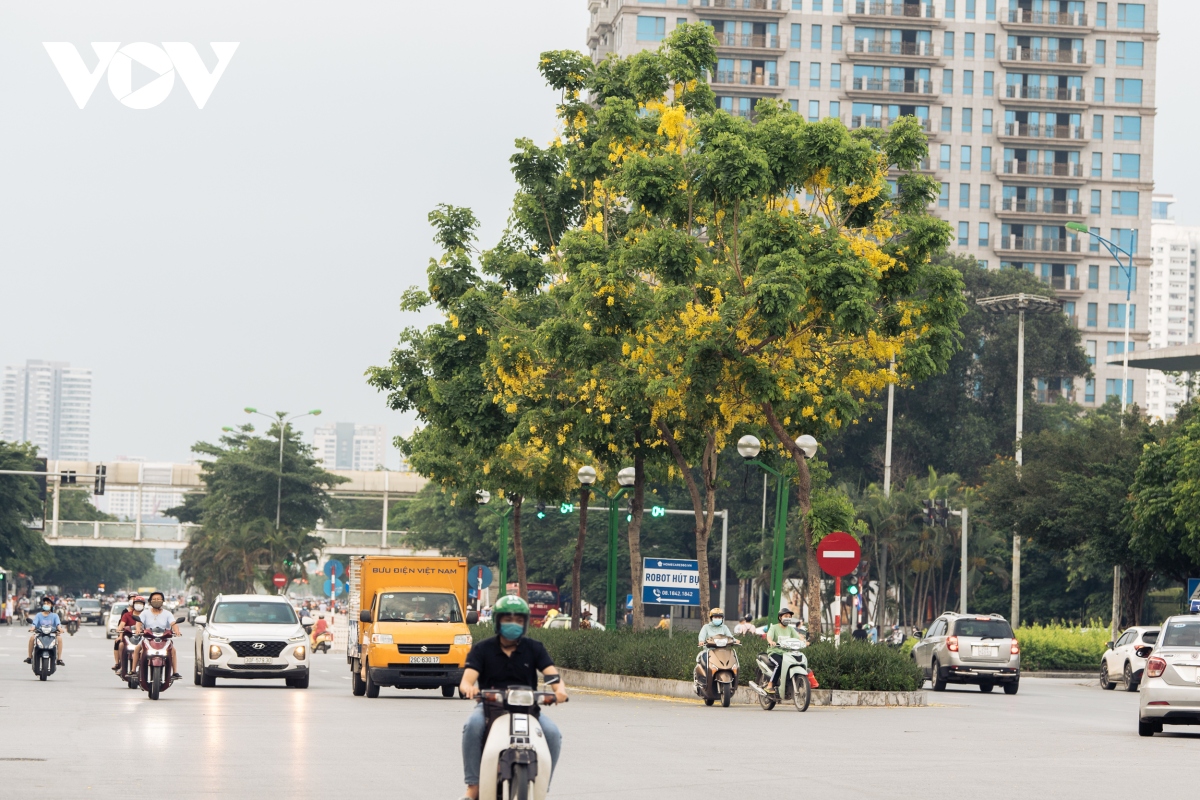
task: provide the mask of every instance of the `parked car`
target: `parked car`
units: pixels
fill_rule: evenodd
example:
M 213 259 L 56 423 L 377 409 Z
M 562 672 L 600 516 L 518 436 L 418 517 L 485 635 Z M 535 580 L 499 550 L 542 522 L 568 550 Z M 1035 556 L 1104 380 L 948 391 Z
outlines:
M 1182 615 L 1170 617 L 1166 620 L 1154 645 L 1139 645 L 1137 656 L 1147 659 L 1140 688 L 1138 730 L 1139 736 L 1152 736 L 1163 731 L 1163 725 L 1200 725 L 1200 615 Z
M 913 646 L 912 659 L 931 682 L 934 691 L 944 691 L 948 683 L 977 684 L 982 692 L 990 692 L 998 683 L 1009 695 L 1018 693 L 1020 673 L 1020 648 L 1008 622 L 1000 615 L 964 615 L 947 611 L 932 623 L 922 639 Z
M 1109 642 L 1102 658 L 1099 681 L 1102 689 L 1111 690 L 1116 686 L 1115 677 L 1120 674 L 1124 690 L 1129 692 L 1136 691 L 1143 674 L 1145 659 L 1138 656 L 1135 650 L 1143 645 L 1154 645 L 1160 632 L 1160 627 L 1135 626 L 1128 629 L 1114 642 Z

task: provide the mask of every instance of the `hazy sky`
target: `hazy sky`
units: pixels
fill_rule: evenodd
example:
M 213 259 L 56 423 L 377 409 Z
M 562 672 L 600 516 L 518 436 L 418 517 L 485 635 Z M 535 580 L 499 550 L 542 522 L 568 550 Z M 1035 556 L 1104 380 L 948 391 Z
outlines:
M 389 410 L 361 378 L 366 366 L 384 363 L 402 327 L 420 320 L 397 309 L 401 290 L 422 281 L 434 249 L 425 215 L 439 201 L 474 207 L 484 224 L 481 240 L 491 243 L 503 226 L 513 187 L 506 162 L 515 138 L 552 139 L 554 97 L 535 70 L 539 51 L 585 47 L 586 0 L 413 0 L 136 2 L 59 0 L 53 3 L 7 2 L 0 11 L 0 226 L 0 365 L 32 358 L 62 360 L 94 370 L 92 458 L 138 455 L 153 460 L 186 460 L 192 443 L 246 419 L 242 406 L 297 412 L 320 407 L 325 421 L 385 422 L 393 435 L 413 425 Z M 147 111 L 125 108 L 102 79 L 84 110 L 78 109 L 41 42 L 73 42 L 90 70 L 97 62 L 88 42 L 191 42 L 211 69 L 216 61 L 208 42 L 241 42 L 203 111 L 198 109 L 179 78 L 164 103 Z M 1159 191 L 1175 193 L 1180 223 L 1200 224 L 1200 164 L 1193 145 L 1200 122 L 1195 84 L 1200 58 L 1191 32 L 1200 29 L 1200 2 L 1164 0 L 1161 6 L 1156 170 Z M 134 65 L 134 89 L 155 75 Z

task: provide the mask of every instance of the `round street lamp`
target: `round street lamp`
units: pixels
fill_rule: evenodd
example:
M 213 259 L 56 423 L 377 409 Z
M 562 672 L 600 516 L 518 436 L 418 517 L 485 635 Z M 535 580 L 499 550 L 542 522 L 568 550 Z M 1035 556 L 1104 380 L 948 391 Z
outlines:
M 806 458 L 810 459 L 814 457 L 818 448 L 818 442 L 813 436 L 805 434 L 796 439 L 796 443 L 804 453 Z
M 477 502 L 481 505 L 485 505 L 489 503 L 491 498 L 490 492 L 486 490 L 478 490 L 476 493 Z
M 634 467 L 621 468 L 617 475 L 617 480 L 620 486 L 625 487 L 631 487 L 635 484 L 636 478 L 636 472 Z
M 737 443 L 737 449 L 740 455 L 747 460 L 756 458 L 761 451 L 761 442 L 757 437 L 748 434 L 741 437 Z
M 589 486 L 595 483 L 597 476 L 597 472 L 593 467 L 585 465 L 578 470 L 577 477 L 580 484 L 584 486 Z

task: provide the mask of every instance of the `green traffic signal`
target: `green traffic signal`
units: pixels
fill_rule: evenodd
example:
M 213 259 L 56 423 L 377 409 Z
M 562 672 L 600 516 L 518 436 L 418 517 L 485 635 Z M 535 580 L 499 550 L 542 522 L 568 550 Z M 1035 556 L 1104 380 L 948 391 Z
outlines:
M 859 590 L 857 584 L 851 584 L 848 589 L 848 593 L 852 596 L 857 595 Z

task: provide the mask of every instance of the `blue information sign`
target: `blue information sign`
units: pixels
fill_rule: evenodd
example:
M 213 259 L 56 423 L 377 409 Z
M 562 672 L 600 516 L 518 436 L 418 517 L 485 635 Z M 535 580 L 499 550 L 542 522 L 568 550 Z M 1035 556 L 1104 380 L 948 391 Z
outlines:
M 327 578 L 324 583 L 324 593 L 332 598 L 339 594 L 344 593 L 345 585 L 340 579 L 334 578 Z
M 344 572 L 344 567 L 341 562 L 335 559 L 331 559 L 324 565 L 324 574 L 329 577 L 334 578 L 341 576 Z
M 491 587 L 493 579 L 493 574 L 491 569 L 487 565 L 476 565 L 470 567 L 468 571 L 468 584 L 470 589 L 474 590 Z
M 700 598 L 698 561 L 685 559 L 643 558 L 643 603 L 689 606 L 699 606 Z
M 1187 585 L 1187 598 L 1189 613 L 1200 613 L 1200 597 L 1197 597 L 1197 590 L 1200 585 L 1200 578 L 1189 578 Z

